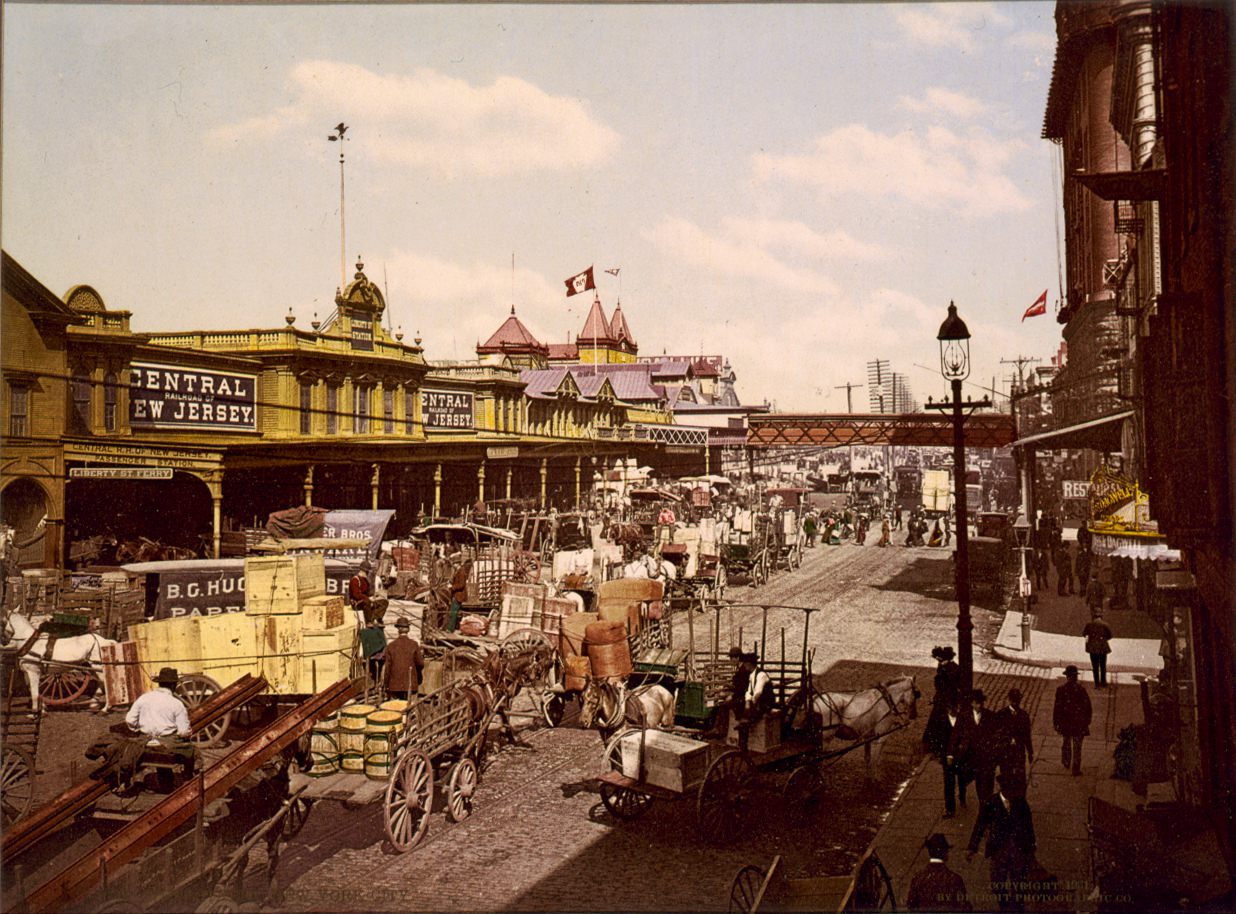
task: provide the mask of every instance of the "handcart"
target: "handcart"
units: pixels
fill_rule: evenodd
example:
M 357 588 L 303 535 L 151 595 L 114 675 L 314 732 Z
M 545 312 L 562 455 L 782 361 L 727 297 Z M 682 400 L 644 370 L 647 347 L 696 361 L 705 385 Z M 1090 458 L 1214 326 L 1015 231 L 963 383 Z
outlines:
M 731 914 L 755 914 L 759 911 L 857 912 L 896 910 L 896 900 L 889 875 L 875 850 L 869 848 L 850 875 L 830 877 L 792 878 L 787 876 L 779 854 L 774 857 L 767 869 L 750 864 L 740 869 L 731 886 L 728 909 Z

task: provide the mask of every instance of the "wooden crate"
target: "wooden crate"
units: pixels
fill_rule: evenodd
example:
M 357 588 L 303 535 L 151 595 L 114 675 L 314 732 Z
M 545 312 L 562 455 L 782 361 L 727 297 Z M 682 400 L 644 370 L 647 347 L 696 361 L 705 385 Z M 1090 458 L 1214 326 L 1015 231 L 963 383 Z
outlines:
M 752 724 L 748 734 L 748 742 L 747 749 L 752 752 L 766 752 L 780 745 L 781 725 L 781 718 L 779 713 L 774 710 L 759 720 Z M 739 736 L 737 726 L 737 720 L 731 715 L 727 735 L 727 745 L 739 747 Z
M 103 679 L 109 704 L 114 706 L 129 704 L 151 687 L 151 682 L 144 674 L 138 662 L 138 645 L 131 640 L 117 644 L 106 644 L 100 645 L 101 658 L 103 663 Z
M 298 615 L 284 615 L 270 614 L 255 619 L 257 632 L 257 649 L 261 674 L 266 678 L 272 692 L 276 694 L 298 694 L 301 678 L 301 657 L 303 640 L 302 617 Z
M 226 687 L 246 674 L 260 675 L 262 671 L 257 659 L 257 643 L 256 636 L 258 619 L 239 612 L 231 612 L 197 619 L 201 649 L 201 672 L 215 679 L 221 687 Z
M 353 618 L 348 622 L 331 630 L 302 632 L 302 655 L 300 659 L 299 682 L 296 692 L 303 694 L 313 694 L 341 679 L 349 677 L 356 643 L 357 626 Z
M 246 559 L 244 568 L 246 603 L 246 613 L 251 615 L 292 614 L 301 612 L 303 600 L 326 593 L 324 556 L 320 553 L 298 555 L 251 557 Z
M 620 741 L 622 772 L 627 777 L 640 778 L 647 783 L 680 793 L 703 780 L 709 760 L 707 743 L 658 730 L 646 730 L 630 733 Z
M 201 648 L 199 630 L 196 617 L 180 617 L 153 621 L 131 627 L 132 640 L 136 643 L 143 674 L 149 679 L 154 677 L 162 667 L 169 666 L 175 668 L 180 675 L 201 672 Z
M 334 629 L 344 624 L 346 607 L 345 601 L 342 595 L 310 597 L 302 602 L 303 622 L 303 629 L 316 631 Z

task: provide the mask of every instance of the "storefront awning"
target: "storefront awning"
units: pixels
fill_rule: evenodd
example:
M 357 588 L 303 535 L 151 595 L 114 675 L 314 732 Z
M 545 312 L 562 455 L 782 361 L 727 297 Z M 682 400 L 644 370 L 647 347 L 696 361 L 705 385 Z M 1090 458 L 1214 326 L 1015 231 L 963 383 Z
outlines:
M 1133 409 L 1114 414 L 1063 428 L 1038 433 L 1021 438 L 1012 443 L 1012 447 L 1032 447 L 1037 449 L 1087 448 L 1107 453 L 1118 452 L 1121 448 L 1122 421 L 1134 415 Z
M 1147 560 L 1180 561 L 1180 551 L 1168 547 L 1166 537 L 1144 533 L 1107 533 L 1093 532 L 1091 549 L 1094 554 L 1106 556 Z

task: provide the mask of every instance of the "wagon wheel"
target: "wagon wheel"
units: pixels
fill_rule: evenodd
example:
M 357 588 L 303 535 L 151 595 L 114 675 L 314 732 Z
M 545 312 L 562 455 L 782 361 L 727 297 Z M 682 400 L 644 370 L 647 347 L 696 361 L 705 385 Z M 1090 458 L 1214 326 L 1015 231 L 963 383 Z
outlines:
M 313 805 L 313 799 L 297 796 L 291 799 L 289 808 L 283 819 L 281 835 L 285 841 L 289 841 L 297 835 L 305 824 Z
M 542 695 L 542 713 L 549 727 L 557 727 L 562 721 L 565 715 L 567 697 L 561 693 L 545 689 Z
M 602 802 L 611 815 L 620 820 L 632 820 L 642 815 L 652 805 L 653 797 L 631 789 L 602 782 L 600 788 Z M 628 735 L 639 731 L 628 727 L 615 734 L 606 745 L 604 752 L 604 763 L 607 771 L 622 771 L 621 740 Z
M 788 816 L 792 824 L 798 827 L 805 826 L 814 818 L 820 807 L 824 786 L 823 779 L 816 765 L 805 765 L 794 770 L 786 781 L 782 793 L 786 806 Z
M 733 882 L 731 888 L 728 911 L 732 914 L 753 914 L 757 909 L 757 899 L 760 889 L 768 875 L 766 871 L 755 865 L 747 865 L 740 869 Z
M 516 554 L 514 559 L 515 573 L 514 580 L 525 583 L 536 583 L 540 581 L 542 562 L 539 554 L 524 552 Z
M 6 829 L 28 813 L 32 805 L 36 767 L 34 760 L 24 748 L 9 745 L 4 747 L 0 770 L 0 820 Z
M 461 822 L 469 816 L 472 810 L 473 798 L 478 782 L 478 770 L 475 762 L 469 756 L 464 756 L 452 766 L 448 781 L 447 796 L 447 815 L 453 822 Z
M 180 677 L 173 691 L 185 704 L 190 711 L 194 708 L 206 702 L 221 690 L 219 684 L 211 677 L 201 674 L 190 674 Z M 189 738 L 200 747 L 214 745 L 225 733 L 231 721 L 232 712 L 230 711 L 217 720 L 198 730 Z
M 56 664 L 51 664 L 44 671 L 40 688 L 40 701 L 48 706 L 55 707 L 67 705 L 82 697 L 94 680 L 93 672 L 85 668 Z
M 874 852 L 862 862 L 857 874 L 852 894 L 847 909 L 865 911 L 896 910 L 896 901 L 890 877 L 878 856 Z
M 754 768 L 745 754 L 737 750 L 730 750 L 723 753 L 709 766 L 699 790 L 697 802 L 697 823 L 702 836 L 710 843 L 720 843 L 732 838 L 747 805 L 753 785 Z
M 523 628 L 513 631 L 503 638 L 498 648 L 503 657 L 509 658 L 521 653 L 534 650 L 539 651 L 552 652 L 556 649 L 547 634 L 537 629 L 527 628 Z
M 428 756 L 419 751 L 409 750 L 400 756 L 390 777 L 385 797 L 384 820 L 387 835 L 393 846 L 401 853 L 406 853 L 422 840 L 427 830 L 433 795 L 433 767 Z
M 752 566 L 751 577 L 751 586 L 761 586 L 767 579 L 767 570 L 765 566 L 765 557 L 762 555 L 756 559 Z
M 715 580 L 712 589 L 712 596 L 715 601 L 721 601 L 724 597 L 725 590 L 728 582 L 728 577 L 726 567 L 724 563 L 718 563 Z

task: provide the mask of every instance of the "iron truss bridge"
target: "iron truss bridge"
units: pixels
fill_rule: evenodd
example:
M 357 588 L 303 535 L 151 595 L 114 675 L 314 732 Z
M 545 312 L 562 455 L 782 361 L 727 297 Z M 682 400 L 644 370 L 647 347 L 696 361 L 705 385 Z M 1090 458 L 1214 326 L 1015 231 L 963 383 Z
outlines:
M 835 447 L 851 445 L 953 446 L 952 414 L 901 414 L 780 414 L 752 415 L 748 417 L 747 445 L 753 447 L 813 446 L 820 447 Z M 1005 447 L 1015 440 L 1013 418 L 1009 415 L 996 413 L 977 413 L 964 417 L 965 443 L 967 447 Z
M 704 448 L 708 446 L 708 428 L 696 427 L 636 423 L 632 425 L 597 429 L 597 438 L 605 440 L 648 442 L 674 446 L 686 446 Z

